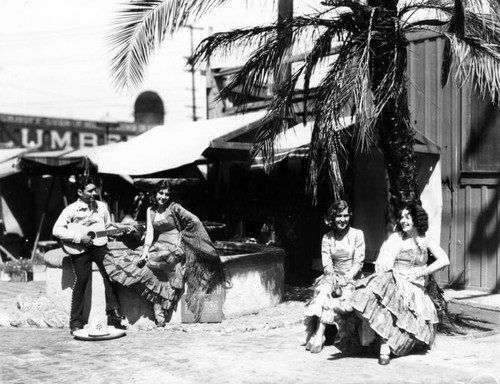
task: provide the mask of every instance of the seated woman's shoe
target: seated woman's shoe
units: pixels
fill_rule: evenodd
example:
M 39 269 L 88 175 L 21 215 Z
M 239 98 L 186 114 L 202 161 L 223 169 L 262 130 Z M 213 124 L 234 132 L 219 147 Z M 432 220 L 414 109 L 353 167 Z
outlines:
M 312 343 L 310 339 L 309 341 L 307 341 L 305 348 L 306 351 L 310 351 L 312 347 Z
M 154 306 L 155 323 L 157 327 L 163 327 L 166 325 L 164 311 L 162 307 L 161 308 L 161 304 L 155 303 Z
M 316 340 L 319 338 L 317 337 L 315 337 L 310 349 L 310 352 L 313 353 L 317 353 L 321 352 L 324 346 L 325 340 L 326 340 L 325 336 L 322 336 L 320 340 Z
M 138 268 L 142 268 L 146 265 L 147 261 L 146 259 L 142 259 L 142 258 L 138 261 L 137 261 L 136 265 Z
M 379 357 L 378 362 L 381 365 L 388 365 L 390 362 L 390 355 L 391 351 L 388 344 L 384 341 L 381 342 Z
M 379 355 L 378 363 L 381 365 L 388 365 L 390 362 L 390 356 L 386 354 L 383 354 Z

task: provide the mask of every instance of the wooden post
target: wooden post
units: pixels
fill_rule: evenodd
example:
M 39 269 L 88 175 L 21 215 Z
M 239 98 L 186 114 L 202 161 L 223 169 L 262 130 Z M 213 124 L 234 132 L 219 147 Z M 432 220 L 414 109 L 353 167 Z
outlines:
M 47 198 L 40 222 L 37 232 L 32 251 L 31 256 L 31 261 L 33 261 L 36 254 L 36 252 L 41 232 L 45 218 L 46 212 L 48 208 L 49 202 L 54 188 L 55 182 L 55 176 L 52 176 L 52 180 L 49 189 L 48 197 Z
M 279 68 L 275 68 L 274 79 L 274 88 L 275 90 L 279 87 L 281 83 L 285 82 L 290 79 L 291 75 L 291 64 L 289 60 L 291 57 L 290 52 L 286 60 Z M 282 22 L 293 18 L 293 0 L 279 0 L 278 7 L 278 25 Z M 281 32 L 281 36 L 278 36 L 279 39 L 284 39 L 284 43 L 288 46 L 290 46 L 292 42 L 292 32 L 291 28 Z

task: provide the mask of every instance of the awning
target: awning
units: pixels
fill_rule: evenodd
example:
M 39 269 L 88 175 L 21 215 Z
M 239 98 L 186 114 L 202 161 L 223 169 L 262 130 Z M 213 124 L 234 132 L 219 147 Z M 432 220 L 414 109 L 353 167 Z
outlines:
M 5 149 L 0 149 L 0 178 L 2 178 L 16 173 L 20 171 L 16 166 L 18 162 L 18 157 L 26 153 L 28 149 L 24 148 L 9 148 Z
M 274 159 L 271 165 L 276 164 L 287 158 L 306 158 L 309 154 L 309 150 L 314 122 L 310 121 L 305 124 L 299 124 L 291 128 L 277 137 L 275 149 Z M 416 142 L 414 148 L 416 153 L 439 155 L 440 151 L 440 147 L 418 131 L 414 133 Z M 341 119 L 339 125 L 335 128 L 338 130 L 345 129 L 354 124 L 355 119 L 352 115 Z M 264 167 L 264 160 L 262 155 L 258 154 L 252 163 L 251 168 L 258 169 Z
M 62 150 L 29 153 L 21 157 L 19 163 L 19 168 L 24 171 L 29 173 L 44 174 L 69 174 L 77 172 L 82 173 L 95 166 L 86 156 L 72 157 L 66 157 L 63 155 L 75 153 L 72 148 Z
M 235 130 L 256 124 L 265 116 L 265 112 L 260 111 L 245 114 L 194 122 L 186 122 L 170 126 L 157 126 L 144 133 L 124 142 L 95 147 L 84 148 L 70 153 L 63 157 L 69 159 L 86 157 L 97 166 L 99 173 L 136 176 L 147 175 L 179 167 L 202 159 L 202 154 L 209 146 L 212 140 L 225 135 Z
M 270 165 L 278 163 L 287 158 L 306 158 L 309 154 L 309 148 L 311 140 L 314 122 L 310 121 L 305 124 L 300 123 L 280 134 L 275 141 L 275 150 L 273 162 Z M 347 128 L 354 123 L 354 119 L 351 115 L 341 119 L 336 129 L 339 130 Z M 251 168 L 256 169 L 264 167 L 264 160 L 262 154 L 257 154 L 252 163 Z

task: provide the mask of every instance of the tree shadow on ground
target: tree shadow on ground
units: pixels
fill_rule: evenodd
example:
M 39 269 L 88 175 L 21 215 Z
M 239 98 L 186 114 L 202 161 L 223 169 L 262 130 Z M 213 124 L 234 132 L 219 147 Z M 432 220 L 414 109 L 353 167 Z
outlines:
M 457 313 L 451 308 L 447 308 L 447 316 L 443 317 L 443 321 L 439 323 L 436 328 L 438 334 L 449 336 L 461 336 L 490 331 L 497 327 L 499 325 L 482 318 L 481 320 L 479 312 L 476 311 L 476 316 L 464 314 L 465 313 Z M 313 287 L 286 285 L 284 301 L 293 301 L 306 303 L 313 297 L 314 291 Z M 327 340 L 326 345 L 331 345 L 335 335 L 327 335 Z M 329 326 L 326 330 L 331 331 L 329 328 L 334 328 Z
M 459 314 L 449 313 L 450 322 L 444 322 L 438 323 L 437 328 L 437 332 L 444 335 L 449 336 L 462 336 L 482 332 L 490 331 L 495 328 L 495 324 L 488 321 L 475 318 L 467 315 Z
M 307 287 L 303 286 L 297 286 L 285 285 L 285 294 L 284 301 L 297 301 L 306 303 L 313 297 L 314 291 L 312 286 Z

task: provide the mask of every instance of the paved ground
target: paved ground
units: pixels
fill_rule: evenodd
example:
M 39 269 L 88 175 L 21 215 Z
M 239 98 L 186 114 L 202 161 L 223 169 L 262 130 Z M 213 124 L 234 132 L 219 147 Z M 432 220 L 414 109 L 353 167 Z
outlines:
M 305 351 L 298 341 L 303 332 L 300 324 L 276 329 L 242 333 L 195 333 L 172 331 L 130 332 L 124 337 L 115 340 L 86 342 L 72 339 L 66 330 L 17 329 L 11 328 L 0 329 L 1 345 L 0 358 L 2 383 L 215 383 L 330 383 L 478 383 L 491 384 L 499 382 L 500 370 L 498 359 L 500 340 L 499 334 L 474 339 L 439 336 L 435 350 L 425 355 L 412 355 L 392 360 L 389 366 L 379 366 L 375 357 L 343 357 L 334 346 L 328 346 L 319 354 L 315 355 Z
M 34 323 L 21 323 L 19 327 L 0 327 L 0 383 L 206 383 L 302 383 L 436 383 L 479 384 L 500 383 L 500 366 L 497 361 L 500 350 L 499 322 L 489 323 L 490 331 L 470 333 L 466 336 L 446 336 L 439 333 L 435 349 L 424 355 L 417 354 L 391 360 L 390 366 L 379 366 L 375 357 L 350 357 L 341 355 L 334 346 L 328 346 L 319 354 L 315 355 L 305 351 L 301 344 L 303 329 L 301 323 L 303 304 L 303 291 L 288 288 L 287 302 L 258 314 L 238 319 L 228 319 L 221 324 L 180 326 L 156 330 L 129 329 L 125 338 L 105 341 L 78 341 L 71 337 L 67 328 L 40 328 Z M 0 282 L 0 315 L 12 310 L 19 298 L 43 293 L 43 282 L 17 283 Z M 474 293 L 462 293 L 461 297 L 473 297 Z M 453 292 L 447 292 L 447 297 L 455 301 Z M 498 319 L 499 312 L 490 312 Z M 472 310 L 472 314 L 478 310 L 471 305 Z

